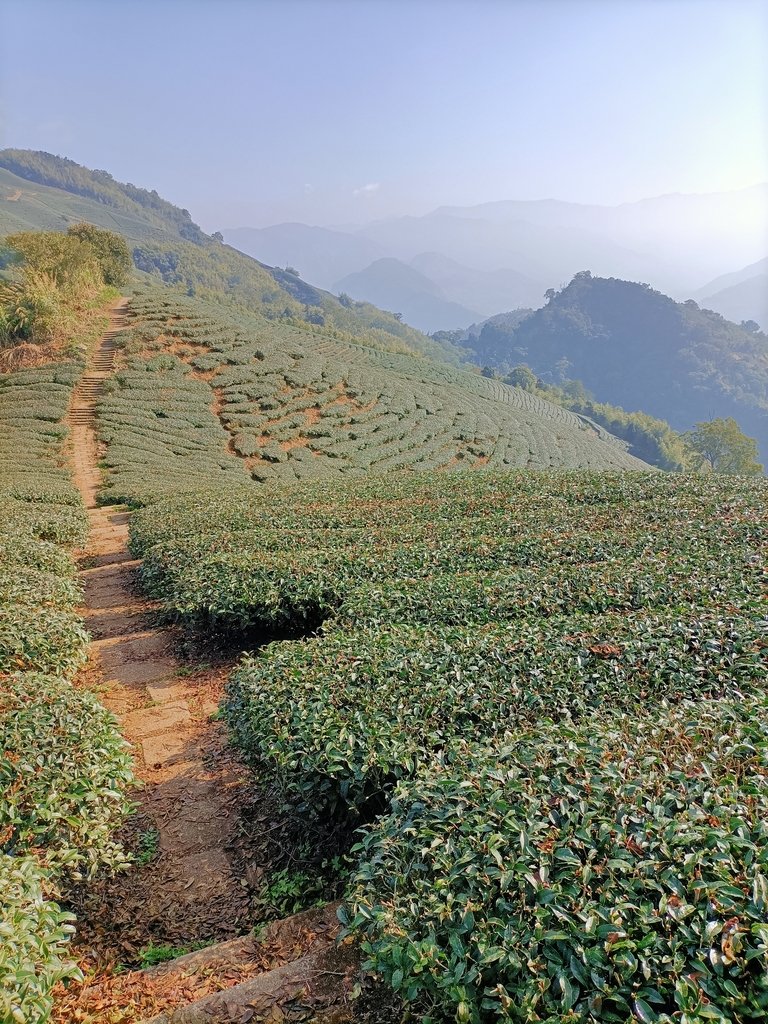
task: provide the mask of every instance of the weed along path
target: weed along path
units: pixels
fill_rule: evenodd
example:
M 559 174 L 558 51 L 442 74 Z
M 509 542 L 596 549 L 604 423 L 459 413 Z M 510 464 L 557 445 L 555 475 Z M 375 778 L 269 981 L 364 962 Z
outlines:
M 92 656 L 82 682 L 98 691 L 101 701 L 114 713 L 134 751 L 136 772 L 143 784 L 129 842 L 138 852 L 138 863 L 119 877 L 87 886 L 74 902 L 78 920 L 78 951 L 90 976 L 61 995 L 55 1021 L 164 1022 L 241 1020 L 245 1010 L 308 998 L 315 974 L 327 979 L 328 967 L 315 964 L 316 957 L 333 957 L 333 993 L 314 993 L 320 1002 L 337 1004 L 341 971 L 333 940 L 338 929 L 333 912 L 314 912 L 271 927 L 260 942 L 238 936 L 246 931 L 251 898 L 234 848 L 241 808 L 248 786 L 247 774 L 227 746 L 224 727 L 212 718 L 221 696 L 224 670 L 192 669 L 175 657 L 176 630 L 158 625 L 155 604 L 140 594 L 134 579 L 136 565 L 127 548 L 130 512 L 119 506 L 98 506 L 100 449 L 96 429 L 96 407 L 113 368 L 116 335 L 128 325 L 127 302 L 112 307 L 110 328 L 91 353 L 72 402 L 69 419 L 74 479 L 87 507 L 91 533 L 80 562 Z M 218 944 L 154 970 L 115 973 L 116 964 L 137 963 L 141 949 L 164 946 L 183 951 L 211 941 Z

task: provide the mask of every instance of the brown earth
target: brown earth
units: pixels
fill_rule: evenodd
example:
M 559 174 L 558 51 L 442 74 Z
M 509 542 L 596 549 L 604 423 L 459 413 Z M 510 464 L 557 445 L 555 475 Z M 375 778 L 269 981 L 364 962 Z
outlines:
M 158 849 L 152 862 L 92 888 L 77 898 L 80 921 L 78 952 L 94 963 L 117 956 L 130 960 L 137 949 L 151 942 L 173 944 L 230 937 L 240 932 L 249 897 L 229 854 L 239 815 L 239 802 L 246 789 L 246 773 L 227 746 L 222 724 L 211 720 L 218 707 L 226 672 L 223 668 L 192 673 L 175 654 L 176 631 L 157 625 L 157 608 L 136 589 L 134 576 L 137 565 L 127 550 L 129 512 L 121 507 L 96 505 L 101 479 L 95 421 L 96 404 L 112 367 L 115 334 L 126 326 L 125 301 L 112 308 L 109 329 L 90 355 L 85 372 L 75 392 L 69 418 L 74 480 L 84 499 L 90 524 L 89 540 L 79 559 L 85 598 L 84 618 L 93 637 L 90 665 L 79 682 L 97 691 L 101 701 L 115 714 L 122 732 L 133 746 L 136 772 L 143 785 L 138 794 L 138 812 L 133 825 L 141 845 Z

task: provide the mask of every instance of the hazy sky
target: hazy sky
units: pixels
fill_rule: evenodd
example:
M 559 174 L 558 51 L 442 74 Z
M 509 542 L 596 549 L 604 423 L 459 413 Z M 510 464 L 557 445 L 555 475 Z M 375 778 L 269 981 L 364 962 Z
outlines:
M 552 197 L 583 202 L 616 203 L 664 193 L 728 190 L 768 180 L 768 3 L 761 0 L 189 0 L 0 0 L 0 145 L 48 150 L 149 188 L 187 208 L 206 230 L 298 220 L 319 224 L 357 223 L 400 213 L 423 213 L 441 204 Z

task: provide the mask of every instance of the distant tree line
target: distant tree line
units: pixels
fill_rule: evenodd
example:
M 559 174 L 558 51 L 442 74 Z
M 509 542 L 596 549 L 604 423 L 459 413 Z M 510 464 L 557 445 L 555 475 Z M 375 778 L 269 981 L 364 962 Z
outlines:
M 597 402 L 580 381 L 568 380 L 556 385 L 544 383 L 527 364 L 520 364 L 505 375 L 499 375 L 490 367 L 483 367 L 482 375 L 500 379 L 506 384 L 523 389 L 590 419 L 627 443 L 630 453 L 653 466 L 669 471 L 695 470 L 699 471 L 745 475 L 761 473 L 764 469 L 758 461 L 757 442 L 743 433 L 734 418 L 720 418 L 697 423 L 694 430 L 679 434 L 664 420 L 639 412 L 629 412 L 611 404 Z

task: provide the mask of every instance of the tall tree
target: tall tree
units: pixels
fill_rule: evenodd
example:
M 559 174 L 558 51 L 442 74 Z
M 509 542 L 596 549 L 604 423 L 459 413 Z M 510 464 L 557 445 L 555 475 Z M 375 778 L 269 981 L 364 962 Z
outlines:
M 133 266 L 130 251 L 124 238 L 118 234 L 84 222 L 69 226 L 68 235 L 78 238 L 82 242 L 90 245 L 100 266 L 106 284 L 118 286 L 124 285 Z
M 734 418 L 728 417 L 697 423 L 694 430 L 685 435 L 685 440 L 699 468 L 722 474 L 753 475 L 763 472 L 763 467 L 757 460 L 757 441 L 742 432 Z

